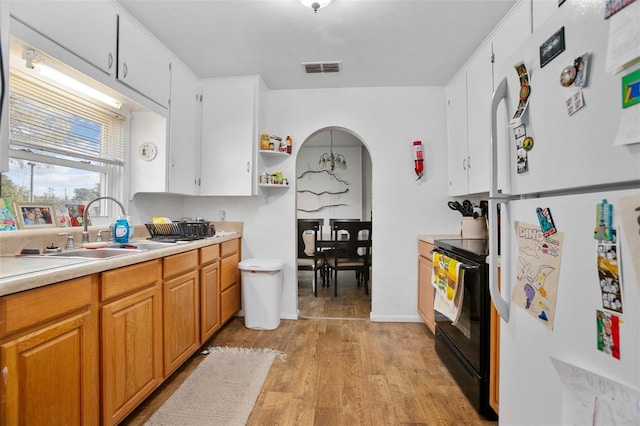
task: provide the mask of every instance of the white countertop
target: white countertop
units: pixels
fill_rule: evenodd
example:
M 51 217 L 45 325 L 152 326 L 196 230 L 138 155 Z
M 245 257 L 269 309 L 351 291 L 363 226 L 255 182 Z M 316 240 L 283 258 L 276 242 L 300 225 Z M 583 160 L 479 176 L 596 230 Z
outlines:
M 46 256 L 0 256 L 0 296 L 6 295 L 72 279 L 163 257 L 172 255 L 242 237 L 242 233 L 226 233 L 210 238 L 183 243 L 182 242 L 160 248 L 138 252 L 122 256 L 104 259 L 70 258 Z

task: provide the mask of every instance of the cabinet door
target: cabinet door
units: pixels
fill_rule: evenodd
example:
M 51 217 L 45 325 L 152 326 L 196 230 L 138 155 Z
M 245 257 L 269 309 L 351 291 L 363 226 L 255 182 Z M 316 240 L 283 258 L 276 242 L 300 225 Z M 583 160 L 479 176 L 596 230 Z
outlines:
M 201 161 L 201 182 L 200 195 L 257 195 L 257 155 L 260 90 L 261 85 L 258 77 L 241 77 L 237 78 L 215 79 L 203 81 Z
M 164 376 L 167 377 L 189 358 L 200 345 L 199 320 L 200 315 L 198 277 L 196 270 L 165 282 L 163 286 L 164 342 Z
M 432 273 L 433 269 L 432 258 L 430 251 L 433 247 L 433 245 L 420 241 L 419 244 L 419 250 L 418 263 L 419 267 L 418 274 L 418 312 L 430 330 L 435 334 L 435 317 L 434 304 L 435 290 L 431 282 Z
M 58 44 L 109 75 L 113 75 L 115 71 L 117 31 L 117 16 L 115 8 L 110 1 L 85 1 L 10 1 L 11 14 L 13 17 L 54 41 Z
M 491 130 L 490 119 L 493 84 L 491 54 L 491 43 L 487 43 L 481 47 L 467 67 L 467 153 L 468 193 L 472 194 L 489 191 L 490 181 L 490 152 Z
M 53 324 L 24 336 L 0 345 L 0 355 L 4 374 L 3 394 L 9 398 L 1 404 L 0 425 L 68 425 L 99 424 L 99 416 L 95 415 L 98 398 L 98 388 L 92 371 L 97 371 L 96 333 L 94 324 L 95 316 L 89 312 L 84 312 Z M 85 402 L 92 399 L 96 405 L 87 405 Z M 64 385 L 63 392 L 60 385 Z
M 200 171 L 199 149 L 200 145 L 200 103 L 199 86 L 199 81 L 192 71 L 181 62 L 176 60 L 171 65 L 170 133 L 168 166 L 169 174 L 169 192 L 179 194 L 196 195 L 197 187 L 197 181 Z
M 467 103 L 466 99 L 467 87 L 467 75 L 465 70 L 461 70 L 449 83 L 446 88 L 447 96 L 447 117 L 448 139 L 449 194 L 450 196 L 465 195 L 468 193 L 467 168 Z
M 102 353 L 102 389 L 103 423 L 107 425 L 115 425 L 128 414 L 162 382 L 162 296 L 160 283 L 152 287 L 117 300 L 102 307 L 101 311 Z
M 220 272 L 220 262 L 216 261 L 203 267 L 200 272 L 200 296 L 201 304 L 200 313 L 201 317 L 200 321 L 201 337 L 201 343 L 205 342 L 220 328 L 221 324 L 220 297 L 220 282 L 219 278 Z
M 168 107 L 170 92 L 170 57 L 167 49 L 154 39 L 141 27 L 125 14 L 121 13 L 118 18 L 118 38 L 117 79 L 136 91 L 164 107 Z
M 490 354 L 489 403 L 496 413 L 499 414 L 499 393 L 500 371 L 500 316 L 495 308 L 493 304 L 491 304 L 490 319 Z M 498 268 L 498 288 L 500 288 L 500 268 Z
M 0 383 L 0 425 L 20 425 L 42 424 L 53 425 L 98 424 L 100 419 L 94 414 L 99 410 L 98 331 L 98 315 L 92 302 L 98 282 L 97 274 L 5 296 L 0 298 L 0 369 L 3 373 Z M 64 392 L 60 392 L 60 384 L 65 384 Z

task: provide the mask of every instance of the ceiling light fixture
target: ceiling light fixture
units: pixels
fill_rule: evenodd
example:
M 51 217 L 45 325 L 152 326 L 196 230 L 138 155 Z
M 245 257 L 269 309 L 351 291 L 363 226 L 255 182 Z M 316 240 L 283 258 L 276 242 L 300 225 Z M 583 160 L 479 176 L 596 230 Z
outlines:
M 303 5 L 310 8 L 314 10 L 314 13 L 317 13 L 318 9 L 322 8 L 330 4 L 332 0 L 300 0 Z
M 78 92 L 112 107 L 118 109 L 122 109 L 122 103 L 110 96 L 68 75 L 49 65 L 40 62 L 41 58 L 32 50 L 23 51 L 23 59 L 25 59 L 27 67 L 32 69 L 41 75 L 61 85 Z
M 330 171 L 333 172 L 336 166 L 346 169 L 347 165 L 345 157 L 341 154 L 335 154 L 333 151 L 333 133 L 330 129 L 330 153 L 323 153 L 320 158 L 319 163 L 319 168 L 324 168 L 329 167 Z

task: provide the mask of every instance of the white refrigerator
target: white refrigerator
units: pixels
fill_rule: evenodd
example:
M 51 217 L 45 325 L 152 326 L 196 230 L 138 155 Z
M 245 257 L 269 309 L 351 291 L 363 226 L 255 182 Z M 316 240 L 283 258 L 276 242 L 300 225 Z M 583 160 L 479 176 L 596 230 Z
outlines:
M 496 76 L 503 81 L 496 88 L 492 106 L 492 186 L 489 199 L 492 213 L 500 206 L 500 215 L 490 214 L 491 300 L 500 313 L 499 421 L 500 425 L 599 425 L 640 424 L 640 289 L 640 145 L 637 138 L 640 104 L 622 108 L 623 79 L 634 97 L 633 72 L 640 69 L 640 63 L 615 72 L 637 46 L 640 39 L 640 0 L 630 4 L 605 20 L 605 3 L 619 7 L 623 2 L 565 0 L 556 11 L 508 60 L 495 64 Z M 500 236 L 500 290 L 497 285 L 498 235 Z M 634 46 L 623 45 L 633 39 Z

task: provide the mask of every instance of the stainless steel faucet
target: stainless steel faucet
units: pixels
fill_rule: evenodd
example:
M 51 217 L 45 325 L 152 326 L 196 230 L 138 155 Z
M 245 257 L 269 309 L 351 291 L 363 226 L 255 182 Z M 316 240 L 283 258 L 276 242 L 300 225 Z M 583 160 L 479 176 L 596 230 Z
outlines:
M 83 216 L 83 225 L 82 240 L 82 244 L 89 242 L 88 223 L 88 217 L 89 208 L 93 203 L 100 200 L 107 199 L 111 200 L 117 204 L 121 209 L 123 217 L 127 215 L 123 204 L 116 199 L 112 197 L 106 196 L 101 196 L 103 197 L 98 197 L 92 200 L 85 205 Z

